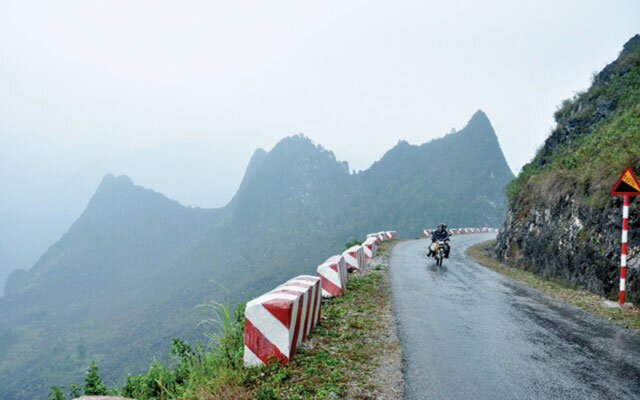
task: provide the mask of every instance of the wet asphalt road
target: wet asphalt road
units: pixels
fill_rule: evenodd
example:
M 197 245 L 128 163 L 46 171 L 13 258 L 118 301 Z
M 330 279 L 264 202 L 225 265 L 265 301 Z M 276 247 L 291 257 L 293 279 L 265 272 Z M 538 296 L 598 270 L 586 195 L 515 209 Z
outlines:
M 405 364 L 406 399 L 640 399 L 640 335 L 552 299 L 481 266 L 466 257 L 463 252 L 470 245 L 494 238 L 493 233 L 453 237 L 451 258 L 446 260 L 443 267 L 435 267 L 435 260 L 426 258 L 426 240 L 399 242 L 393 250 L 390 263 L 391 281 Z

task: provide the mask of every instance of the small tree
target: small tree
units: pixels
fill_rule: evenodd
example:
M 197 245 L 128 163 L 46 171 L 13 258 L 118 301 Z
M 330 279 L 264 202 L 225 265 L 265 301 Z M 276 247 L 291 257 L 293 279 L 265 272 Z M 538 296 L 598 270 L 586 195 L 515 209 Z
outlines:
M 361 245 L 362 243 L 362 242 L 356 239 L 353 239 L 345 244 L 345 248 L 348 249 L 352 247 L 357 245 Z
M 94 360 L 92 362 L 87 372 L 84 385 L 84 395 L 107 395 L 107 389 L 99 375 L 99 370 Z
M 56 386 L 52 386 L 49 395 L 49 399 L 52 400 L 66 400 L 66 399 L 62 391 L 63 387 Z
M 73 383 L 75 384 L 71 384 L 69 393 L 69 397 L 70 399 L 74 399 L 78 398 L 82 396 L 82 389 L 80 386 L 80 385 Z

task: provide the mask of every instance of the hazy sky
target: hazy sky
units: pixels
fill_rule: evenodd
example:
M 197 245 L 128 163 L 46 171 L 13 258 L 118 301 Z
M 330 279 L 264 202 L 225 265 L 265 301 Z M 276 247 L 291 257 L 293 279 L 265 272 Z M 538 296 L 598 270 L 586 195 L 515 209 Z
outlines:
M 36 193 L 37 186 L 60 186 L 84 171 L 127 173 L 138 183 L 154 188 L 184 203 L 201 206 L 223 206 L 235 190 L 251 153 L 259 146 L 268 150 L 282 137 L 301 132 L 331 150 L 357 170 L 366 168 L 400 139 L 419 144 L 463 126 L 477 109 L 483 109 L 491 119 L 511 168 L 516 172 L 530 159 L 551 130 L 553 112 L 561 100 L 588 86 L 591 75 L 616 57 L 625 41 L 640 30 L 640 2 L 636 1 L 299 1 L 50 1 L 0 0 L 0 185 Z

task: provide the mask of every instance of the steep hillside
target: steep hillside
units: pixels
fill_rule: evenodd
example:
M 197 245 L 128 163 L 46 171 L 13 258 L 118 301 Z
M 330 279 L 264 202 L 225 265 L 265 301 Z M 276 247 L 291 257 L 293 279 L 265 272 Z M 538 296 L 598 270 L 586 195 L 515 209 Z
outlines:
M 300 135 L 284 139 L 269 152 L 258 150 L 252 158 L 237 194 L 226 208 L 211 210 L 188 208 L 150 190 L 135 185 L 126 177 L 106 176 L 84 213 L 61 239 L 49 249 L 31 269 L 14 274 L 7 287 L 8 294 L 0 300 L 0 398 L 30 399 L 48 391 L 48 385 L 79 382 L 91 358 L 96 358 L 108 383 L 128 372 L 140 372 L 154 354 L 164 355 L 173 336 L 189 340 L 202 339 L 205 327 L 195 327 L 206 315 L 194 306 L 212 301 L 234 304 L 265 291 L 296 274 L 311 273 L 329 255 L 340 251 L 346 241 L 385 226 L 415 237 L 426 224 L 432 225 L 443 219 L 460 224 L 492 224 L 502 211 L 501 187 L 511 176 L 486 115 L 479 111 L 464 130 L 421 146 L 398 145 L 370 169 L 360 174 L 349 174 L 348 164 L 338 161 L 333 154 Z M 470 213 L 453 209 L 463 203 L 474 205 Z M 454 162 L 462 156 L 468 165 L 460 166 Z M 442 171 L 450 176 L 443 178 L 438 169 L 447 160 Z M 431 188 L 431 179 L 440 189 Z
M 498 237 L 497 252 L 502 259 L 519 264 L 523 268 L 560 279 L 598 294 L 614 297 L 618 294 L 621 215 L 621 199 L 612 197 L 608 192 L 627 165 L 640 172 L 640 36 L 636 35 L 626 43 L 618 58 L 594 77 L 592 86 L 585 92 L 577 94 L 573 99 L 565 100 L 555 114 L 557 125 L 532 162 L 524 167 L 522 172 L 507 189 L 509 200 L 507 219 Z M 632 202 L 630 245 L 631 249 L 640 247 L 640 221 L 637 217 L 640 210 L 637 200 Z M 628 291 L 632 301 L 640 301 L 637 270 L 632 269 L 628 282 Z
M 35 387 L 45 394 L 48 380 L 65 379 L 71 374 L 81 375 L 89 356 L 101 358 L 108 354 L 105 364 L 122 366 L 123 359 L 131 360 L 130 352 L 133 348 L 148 356 L 166 343 L 166 335 L 175 331 L 176 324 L 165 332 L 148 329 L 165 318 L 166 308 L 161 302 L 171 296 L 180 299 L 175 283 L 186 272 L 181 267 L 186 249 L 203 237 L 205 233 L 220 217 L 220 210 L 189 209 L 155 192 L 135 185 L 126 177 L 106 176 L 100 185 L 85 211 L 64 236 L 46 252 L 31 269 L 10 280 L 7 285 L 7 296 L 0 298 L 0 325 L 15 346 L 0 351 L 0 382 L 3 388 L 2 398 L 34 398 L 30 395 Z M 191 325 L 198 321 L 189 314 L 195 304 L 191 301 L 178 301 L 171 308 L 182 311 Z M 41 378 L 26 386 L 23 375 L 27 369 L 29 379 Z M 122 344 L 124 334 L 128 343 Z M 144 366 L 141 359 L 137 366 Z
M 359 176 L 363 189 L 359 192 L 365 195 L 358 198 L 358 203 L 367 205 L 372 211 L 364 216 L 370 230 L 377 226 L 401 226 L 405 235 L 417 235 L 426 226 L 434 226 L 440 222 L 448 222 L 450 226 L 498 226 L 503 220 L 506 207 L 503 190 L 513 177 L 498 143 L 493 127 L 484 112 L 478 110 L 463 129 L 439 139 L 417 146 L 402 142 L 385 154 L 383 158 Z

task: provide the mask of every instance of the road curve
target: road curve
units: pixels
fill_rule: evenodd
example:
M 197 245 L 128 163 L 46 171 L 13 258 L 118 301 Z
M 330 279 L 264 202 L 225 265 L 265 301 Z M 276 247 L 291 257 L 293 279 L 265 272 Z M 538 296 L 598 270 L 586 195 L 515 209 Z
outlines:
M 405 398 L 413 399 L 640 399 L 640 337 L 629 330 L 553 299 L 477 264 L 464 255 L 464 251 L 473 244 L 494 238 L 494 233 L 453 237 L 451 257 L 440 268 L 425 255 L 427 242 L 423 240 L 400 242 L 393 249 L 390 261 L 391 283 L 404 360 Z

